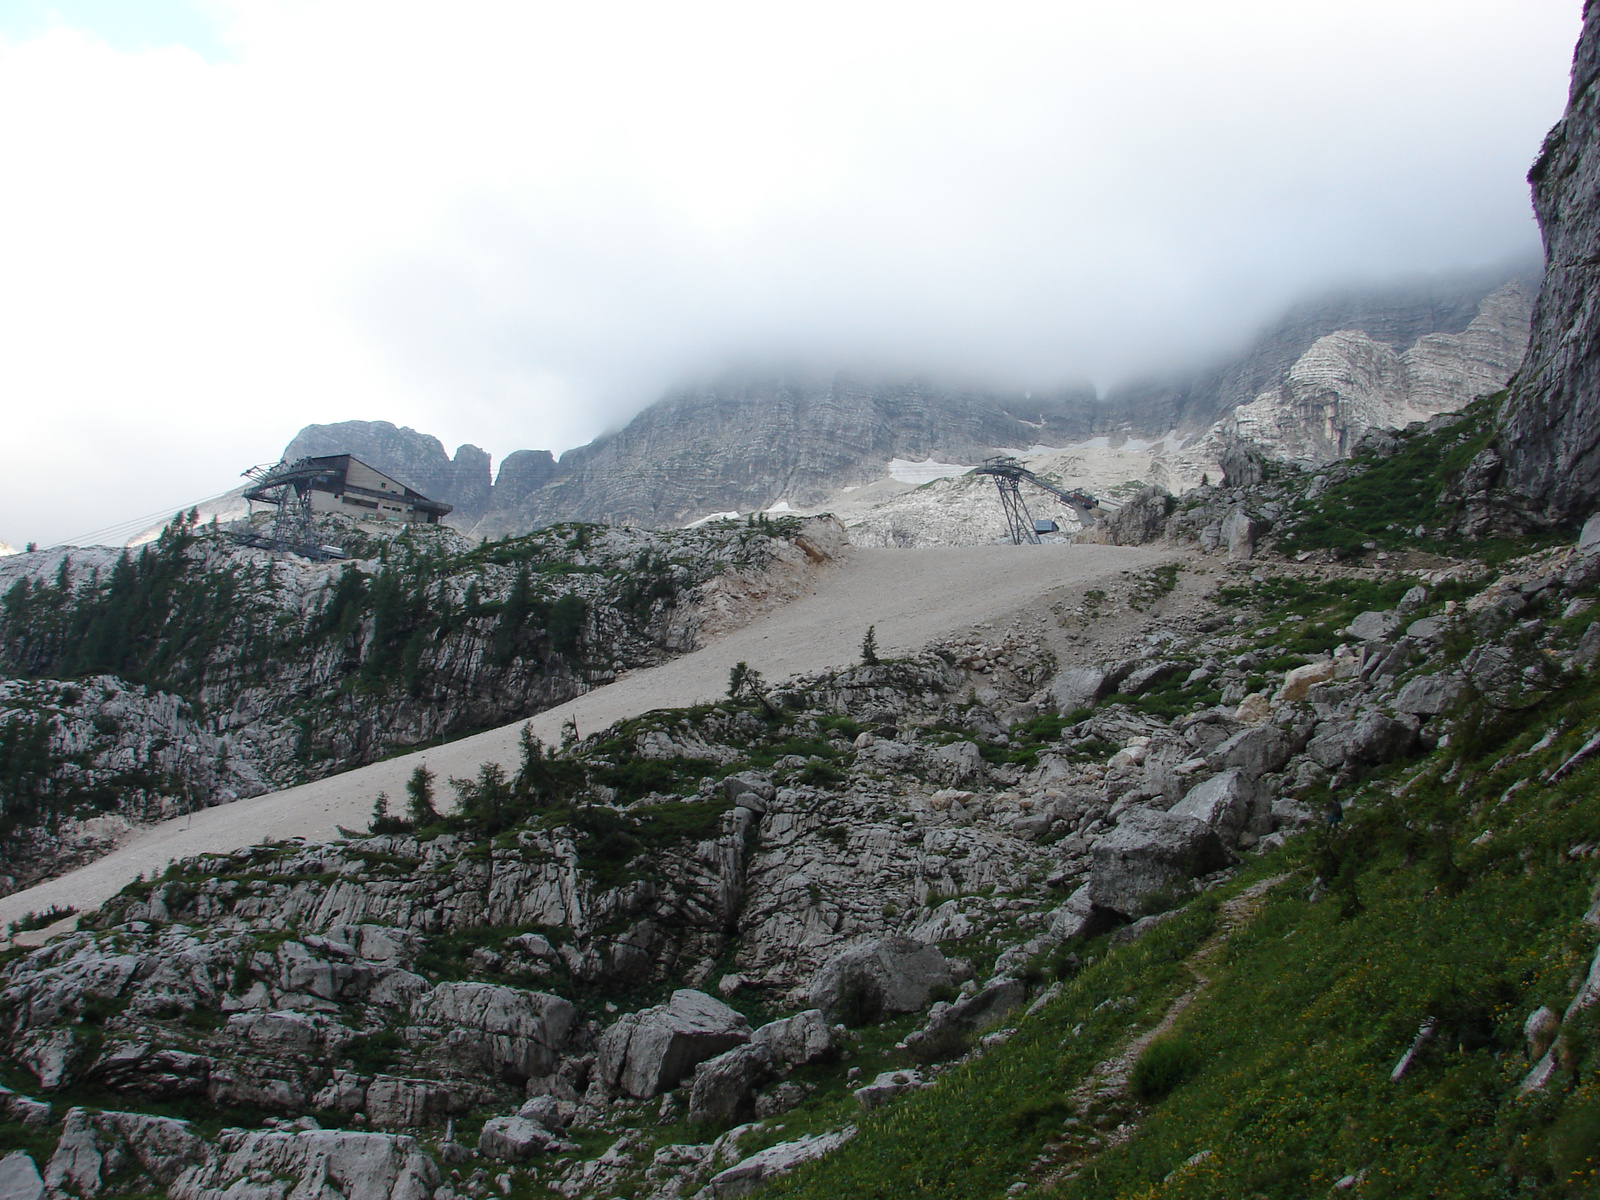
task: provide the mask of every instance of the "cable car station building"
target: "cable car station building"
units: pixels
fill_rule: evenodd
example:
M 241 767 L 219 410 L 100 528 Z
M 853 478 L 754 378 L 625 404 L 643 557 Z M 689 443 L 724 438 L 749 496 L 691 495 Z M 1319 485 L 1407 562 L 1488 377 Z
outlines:
M 452 505 L 427 498 L 348 454 L 309 458 L 305 462 L 321 469 L 309 482 L 309 495 L 313 512 L 336 512 L 362 520 L 392 520 L 418 524 L 437 524 L 442 517 L 452 511 Z

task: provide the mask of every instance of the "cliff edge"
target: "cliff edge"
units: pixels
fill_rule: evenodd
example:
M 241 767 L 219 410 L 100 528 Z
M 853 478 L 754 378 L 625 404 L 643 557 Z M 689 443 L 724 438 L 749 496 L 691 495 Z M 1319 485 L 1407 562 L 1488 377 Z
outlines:
M 1546 254 L 1546 278 L 1534 309 L 1530 345 L 1507 408 L 1502 440 L 1503 484 L 1529 501 L 1534 513 L 1553 521 L 1582 520 L 1600 504 L 1600 308 L 1593 299 L 1600 290 L 1600 67 L 1600 4 L 1586 2 L 1583 30 L 1575 52 L 1567 111 L 1548 135 L 1529 176 Z

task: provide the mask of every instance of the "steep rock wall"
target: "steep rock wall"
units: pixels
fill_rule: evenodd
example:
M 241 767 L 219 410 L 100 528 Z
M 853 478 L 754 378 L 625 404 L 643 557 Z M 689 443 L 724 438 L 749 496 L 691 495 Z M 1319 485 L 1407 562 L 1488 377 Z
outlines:
M 1548 136 L 1529 176 L 1546 254 L 1546 280 L 1534 310 L 1530 347 L 1504 420 L 1501 453 L 1505 464 L 1502 482 L 1546 519 L 1569 520 L 1586 518 L 1600 501 L 1600 308 L 1594 299 L 1600 292 L 1600 86 L 1600 3 L 1585 4 L 1584 27 L 1575 52 L 1567 111 Z

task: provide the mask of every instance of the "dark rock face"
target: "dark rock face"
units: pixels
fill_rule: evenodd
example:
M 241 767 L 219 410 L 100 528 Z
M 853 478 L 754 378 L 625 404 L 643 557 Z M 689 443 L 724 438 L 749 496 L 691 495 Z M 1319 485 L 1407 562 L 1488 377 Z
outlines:
M 1119 412 L 1139 415 L 1140 424 L 1157 436 L 1171 428 L 1187 433 L 1203 429 L 1282 380 L 1294 364 L 1321 338 L 1339 331 L 1357 331 L 1400 352 L 1429 334 L 1460 334 L 1468 328 L 1485 298 L 1515 278 L 1531 289 L 1537 286 L 1538 265 L 1524 264 L 1515 268 L 1463 273 L 1387 289 L 1335 293 L 1297 305 L 1243 353 L 1212 368 L 1183 378 L 1134 382 L 1111 390 L 1106 401 Z
M 1600 87 L 1600 4 L 1586 3 L 1583 30 L 1575 53 L 1567 112 L 1550 132 L 1529 176 L 1546 252 L 1546 279 L 1534 310 L 1530 345 L 1506 412 L 1501 450 L 1504 459 L 1503 484 L 1549 520 L 1581 519 L 1592 512 L 1600 496 L 1600 310 L 1592 301 L 1600 282 Z
M 1029 446 L 1041 440 L 1074 440 L 1106 432 L 1113 413 L 1089 392 L 1069 392 L 1030 400 L 952 391 L 922 384 L 877 385 L 850 381 L 759 380 L 713 385 L 670 396 L 645 410 L 622 430 L 564 454 L 559 463 L 545 467 L 547 482 L 537 483 L 532 468 L 519 466 L 515 486 L 505 479 L 517 454 L 508 458 L 496 488 L 495 509 L 475 531 L 493 535 L 572 518 L 661 526 L 677 525 L 715 511 L 751 511 L 786 497 L 803 505 L 819 501 L 842 486 L 876 480 L 892 457 L 974 463 L 1000 446 Z
M 428 497 L 454 505 L 451 523 L 460 526 L 477 521 L 489 507 L 492 492 L 489 453 L 469 444 L 458 448 L 453 461 L 438 438 L 384 421 L 348 421 L 325 425 L 311 425 L 302 429 L 284 450 L 284 458 L 291 460 L 302 457 L 348 453 Z

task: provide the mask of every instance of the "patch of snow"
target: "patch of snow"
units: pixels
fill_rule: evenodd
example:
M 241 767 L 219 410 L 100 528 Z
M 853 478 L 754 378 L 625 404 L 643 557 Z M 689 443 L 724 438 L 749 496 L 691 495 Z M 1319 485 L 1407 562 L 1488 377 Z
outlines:
M 781 499 L 766 510 L 767 513 L 787 513 L 796 511 L 791 507 L 786 499 Z
M 889 476 L 898 482 L 915 485 L 920 485 L 939 479 L 958 477 L 965 474 L 970 468 L 963 465 L 938 462 L 931 458 L 917 462 L 896 458 L 891 460 L 888 465 Z
M 737 520 L 743 515 L 737 511 L 719 512 L 709 514 L 685 525 L 684 528 L 689 529 L 696 528 L 718 520 Z

